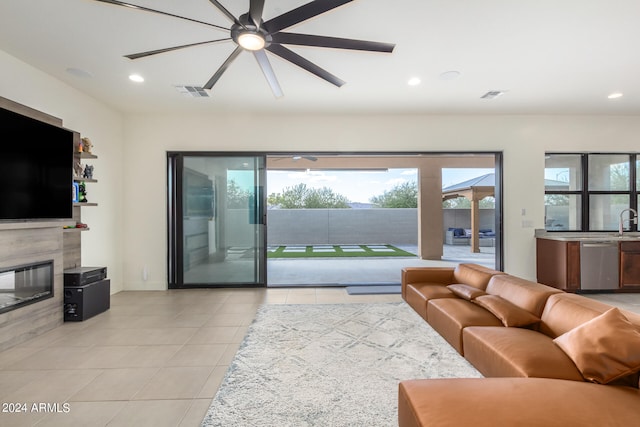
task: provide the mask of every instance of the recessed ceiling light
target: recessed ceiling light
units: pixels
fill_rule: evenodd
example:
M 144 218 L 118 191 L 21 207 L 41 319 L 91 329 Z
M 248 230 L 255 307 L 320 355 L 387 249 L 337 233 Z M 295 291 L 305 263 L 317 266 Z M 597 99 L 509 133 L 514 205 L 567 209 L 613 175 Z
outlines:
M 453 80 L 459 77 L 461 73 L 459 71 L 451 70 L 441 73 L 439 77 L 440 80 Z
M 620 92 L 616 92 L 614 93 L 610 93 L 612 94 L 608 95 L 608 99 L 614 99 L 621 98 L 623 95 L 624 94 Z
M 131 81 L 139 83 L 144 82 L 144 78 L 141 76 L 137 74 L 131 74 L 129 77 L 129 78 Z
M 407 83 L 410 86 L 416 86 L 420 84 L 421 83 L 421 79 L 417 77 L 413 77 L 409 79 Z

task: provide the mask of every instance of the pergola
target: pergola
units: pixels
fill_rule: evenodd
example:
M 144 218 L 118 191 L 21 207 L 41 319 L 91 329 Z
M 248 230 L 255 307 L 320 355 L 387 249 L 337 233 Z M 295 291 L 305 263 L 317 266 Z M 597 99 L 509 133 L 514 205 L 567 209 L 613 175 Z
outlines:
M 471 201 L 471 228 L 472 232 L 471 239 L 471 252 L 480 253 L 479 220 L 479 201 L 488 196 L 495 196 L 495 174 L 491 173 L 447 187 L 442 189 L 442 201 L 463 197 Z

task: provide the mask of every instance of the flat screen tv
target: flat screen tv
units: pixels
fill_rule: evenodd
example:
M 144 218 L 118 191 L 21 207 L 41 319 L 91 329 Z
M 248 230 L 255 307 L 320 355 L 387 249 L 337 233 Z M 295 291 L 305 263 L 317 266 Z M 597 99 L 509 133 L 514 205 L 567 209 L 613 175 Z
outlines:
M 72 185 L 73 175 L 73 132 L 5 109 L 0 108 L 0 221 L 7 221 L 58 219 L 68 219 L 72 217 L 73 203 Z

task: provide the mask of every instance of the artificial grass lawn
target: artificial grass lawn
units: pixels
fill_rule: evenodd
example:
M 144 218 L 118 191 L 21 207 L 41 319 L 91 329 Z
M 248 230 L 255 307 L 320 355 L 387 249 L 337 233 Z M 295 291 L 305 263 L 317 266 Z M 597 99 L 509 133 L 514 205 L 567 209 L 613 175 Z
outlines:
M 414 257 L 416 255 L 391 245 L 386 244 L 384 245 L 319 245 L 279 246 L 274 250 L 270 250 L 266 253 L 268 258 L 314 258 L 331 257 L 335 258 L 354 257 Z

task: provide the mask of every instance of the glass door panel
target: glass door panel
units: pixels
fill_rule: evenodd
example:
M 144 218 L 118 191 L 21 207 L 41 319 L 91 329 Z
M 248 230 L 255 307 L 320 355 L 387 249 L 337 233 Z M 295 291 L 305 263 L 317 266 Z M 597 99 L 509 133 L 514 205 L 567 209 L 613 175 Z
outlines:
M 170 173 L 173 164 L 175 179 L 169 181 L 175 189 L 170 197 L 176 208 L 170 211 L 172 230 L 170 237 L 171 252 L 170 287 L 265 286 L 265 234 L 263 200 L 264 172 L 264 156 L 237 156 L 204 154 L 200 155 L 178 154 L 170 162 Z

